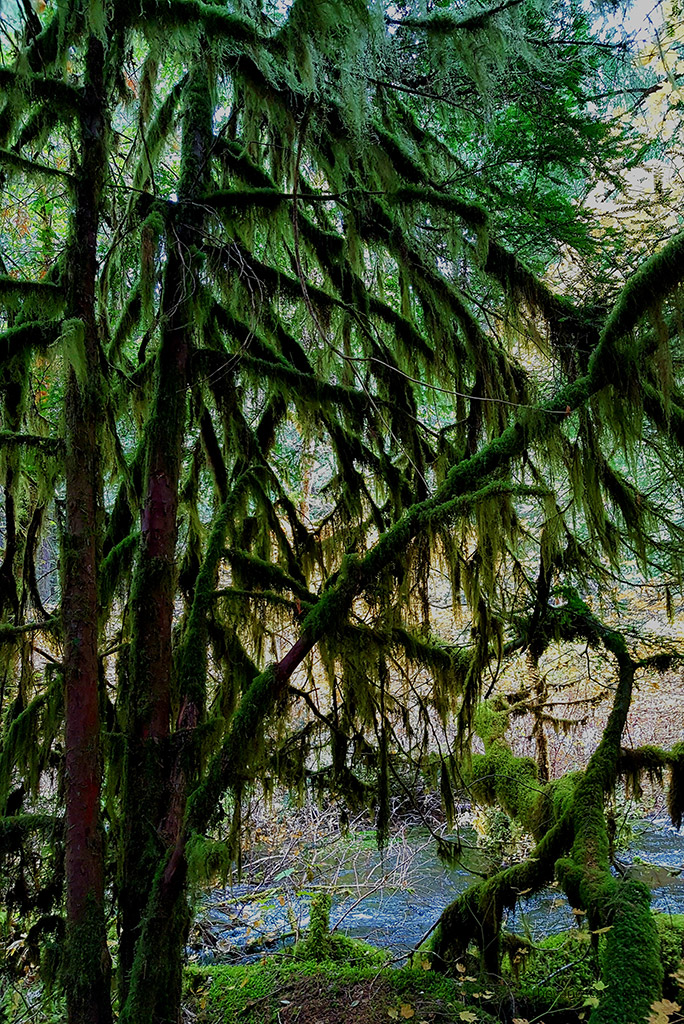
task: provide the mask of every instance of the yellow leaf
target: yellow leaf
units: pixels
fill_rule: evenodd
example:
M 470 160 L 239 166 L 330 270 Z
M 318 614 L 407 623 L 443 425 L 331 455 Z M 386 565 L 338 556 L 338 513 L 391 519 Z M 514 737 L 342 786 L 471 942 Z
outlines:
M 460 963 L 457 963 L 456 968 L 458 972 L 463 974 L 467 971 L 464 965 Z
M 415 1014 L 415 1009 L 408 1004 L 401 1004 L 400 1011 L 401 1017 L 407 1019 L 412 1018 Z
M 530 886 L 529 888 L 519 891 L 518 896 L 522 896 L 532 892 L 532 888 Z
M 572 912 L 575 916 L 584 916 L 586 915 L 586 911 L 582 909 L 578 908 L 574 908 L 573 907 Z
M 394 1020 L 398 1019 L 399 1014 L 397 1010 L 393 1008 L 389 1009 L 388 1009 L 387 1013 L 390 1018 Z
M 429 960 L 424 960 L 421 962 L 422 970 L 427 971 L 431 970 L 431 964 Z
M 245 977 L 241 983 L 240 986 L 241 989 L 245 987 L 249 980 L 249 976 L 245 976 Z
M 470 1024 L 477 1020 L 477 1014 L 465 1010 L 460 1012 L 460 1019 L 467 1022 Z
M 597 929 L 590 934 L 599 935 L 605 934 L 611 930 L 613 926 L 607 926 Z

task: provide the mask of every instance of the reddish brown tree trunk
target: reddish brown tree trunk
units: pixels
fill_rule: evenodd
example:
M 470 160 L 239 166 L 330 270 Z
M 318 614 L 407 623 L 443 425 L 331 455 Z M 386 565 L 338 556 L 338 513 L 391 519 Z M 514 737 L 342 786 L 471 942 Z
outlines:
M 144 920 L 154 920 L 155 908 L 149 902 L 156 871 L 176 837 L 175 823 L 184 809 L 185 793 L 178 791 L 171 732 L 174 665 L 172 639 L 176 570 L 177 512 L 185 427 L 189 360 L 194 319 L 193 304 L 196 288 L 196 268 L 190 252 L 201 242 L 201 210 L 191 201 L 204 187 L 209 142 L 212 134 L 212 114 L 206 67 L 191 73 L 187 85 L 177 215 L 167 236 L 168 260 L 163 286 L 162 329 L 156 367 L 154 404 L 146 435 L 146 459 L 140 547 L 132 589 L 131 650 L 125 715 L 126 747 L 123 800 L 124 832 L 121 852 L 122 882 L 119 898 L 121 931 L 119 949 L 120 976 L 119 987 L 122 1006 L 147 1006 L 145 977 L 131 975 Z M 172 940 L 167 948 L 160 944 L 170 922 L 157 932 L 160 941 L 143 956 L 152 956 L 156 977 L 152 988 L 160 997 L 149 1004 L 149 1022 L 174 1020 L 179 1011 L 182 949 L 187 929 L 187 908 L 181 895 L 175 902 Z M 197 721 L 196 709 L 185 706 L 178 728 L 193 728 Z M 137 1008 L 131 1020 L 142 1019 Z
M 81 162 L 77 179 L 74 224 L 68 266 L 67 306 L 70 317 L 81 322 L 85 367 L 69 367 L 66 397 L 66 529 L 63 548 L 63 595 L 66 773 L 66 874 L 67 942 L 64 974 L 69 1024 L 108 1024 L 112 1020 L 110 994 L 110 962 L 106 940 L 104 897 L 103 840 L 100 816 L 101 776 L 100 717 L 98 675 L 98 640 L 97 545 L 100 469 L 97 434 L 98 386 L 100 375 L 99 348 L 95 312 L 95 287 L 97 271 L 97 238 L 100 197 L 106 158 L 106 147 L 102 92 L 103 47 L 99 40 L 91 36 L 86 59 L 87 67 L 81 123 Z
M 187 305 L 182 300 L 183 290 L 188 287 L 180 258 L 170 254 L 165 283 L 170 320 L 162 336 L 157 371 L 157 393 L 149 432 L 144 501 L 141 523 L 141 541 L 133 586 L 131 624 L 132 633 L 129 688 L 126 712 L 126 759 L 124 781 L 124 843 L 122 849 L 122 886 L 120 894 L 120 994 L 125 1000 L 140 926 L 141 912 L 148 900 L 152 878 L 166 847 L 161 826 L 166 813 L 173 667 L 172 648 L 173 603 L 175 590 L 178 489 L 185 418 L 186 384 L 189 343 L 186 323 Z

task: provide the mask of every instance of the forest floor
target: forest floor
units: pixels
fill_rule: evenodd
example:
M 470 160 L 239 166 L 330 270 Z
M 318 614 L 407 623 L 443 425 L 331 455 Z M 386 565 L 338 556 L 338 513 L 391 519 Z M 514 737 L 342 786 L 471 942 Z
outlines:
M 250 966 L 194 969 L 189 973 L 183 1024 L 358 1024 L 389 1024 L 393 1021 L 412 1021 L 416 1024 L 486 1024 L 501 1019 L 478 1004 L 493 999 L 494 992 L 478 993 L 479 999 L 465 997 L 462 982 L 410 968 L 396 970 L 337 962 L 298 962 L 274 956 L 268 962 Z

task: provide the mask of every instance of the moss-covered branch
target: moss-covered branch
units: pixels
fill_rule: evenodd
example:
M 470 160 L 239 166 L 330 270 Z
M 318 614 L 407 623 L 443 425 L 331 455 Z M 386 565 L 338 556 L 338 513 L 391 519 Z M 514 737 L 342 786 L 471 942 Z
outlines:
M 43 834 L 54 842 L 58 841 L 63 838 L 64 828 L 64 819 L 54 815 L 21 813 L 4 817 L 0 816 L 0 856 L 21 849 L 29 836 Z
M 57 78 L 50 78 L 28 72 L 19 72 L 6 67 L 0 67 L 0 86 L 4 86 L 5 90 L 16 90 L 19 95 L 26 96 L 30 99 L 40 100 L 41 104 L 46 105 L 62 120 L 70 120 L 74 117 L 79 115 L 83 98 L 82 91 Z
M 4 306 L 9 309 L 14 309 L 21 305 L 23 311 L 36 310 L 45 311 L 53 314 L 60 311 L 64 301 L 64 293 L 59 285 L 49 282 L 42 282 L 19 279 L 7 276 L 0 276 L 0 306 Z M 13 337 L 8 330 L 4 335 Z M 24 328 L 20 327 L 16 331 L 20 331 Z
M 30 175 L 47 178 L 57 178 L 65 182 L 74 183 L 74 177 L 69 172 L 32 160 L 22 157 L 11 150 L 0 148 L 0 165 Z
M 598 620 L 577 596 L 569 593 L 566 607 L 548 613 L 554 624 L 549 630 L 569 639 L 581 637 L 606 649 L 617 660 L 619 679 L 614 701 L 602 738 L 585 771 L 540 787 L 534 760 L 514 757 L 503 739 L 509 708 L 485 704 L 476 719 L 476 729 L 485 736 L 486 754 L 473 759 L 470 785 L 476 798 L 499 805 L 537 837 L 538 843 L 529 859 L 470 888 L 445 911 L 429 944 L 439 966 L 447 967 L 464 954 L 471 940 L 479 946 L 486 966 L 492 972 L 498 970 L 500 921 L 503 909 L 514 904 L 520 892 L 535 892 L 556 874 L 572 905 L 585 910 L 591 930 L 608 929 L 604 969 L 605 991 L 590 1020 L 596 1024 L 636 1024 L 648 1016 L 650 1005 L 659 996 L 662 973 L 657 932 L 651 912 L 649 891 L 639 882 L 619 880 L 612 875 L 604 801 L 620 772 L 659 768 L 665 761 L 679 764 L 679 750 L 669 756 L 653 748 L 634 752 L 631 767 L 628 753 L 621 750 L 620 742 L 631 700 L 635 666 L 621 634 Z
M 16 433 L 9 431 L 0 431 L 0 447 L 11 448 L 20 448 L 24 447 L 36 449 L 48 455 L 59 456 L 63 453 L 64 447 L 63 439 L 59 438 L 52 438 L 39 435 Z

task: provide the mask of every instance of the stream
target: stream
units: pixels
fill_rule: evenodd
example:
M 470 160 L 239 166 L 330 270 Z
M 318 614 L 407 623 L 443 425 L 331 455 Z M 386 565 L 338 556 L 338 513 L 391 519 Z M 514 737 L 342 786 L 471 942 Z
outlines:
M 311 898 L 322 889 L 332 891 L 331 928 L 393 951 L 399 963 L 429 932 L 445 907 L 492 863 L 487 853 L 477 848 L 473 830 L 461 830 L 464 847 L 457 866 L 447 867 L 437 855 L 435 843 L 424 829 L 411 829 L 390 844 L 382 858 L 370 832 L 352 844 L 333 843 L 296 858 L 264 885 L 235 884 L 206 893 L 198 904 L 188 953 L 194 962 L 246 962 L 295 942 L 308 927 Z M 652 907 L 661 912 L 684 913 L 684 836 L 673 829 L 667 819 L 643 821 L 632 845 L 618 854 L 621 869 L 652 887 Z M 535 939 L 569 928 L 578 920 L 561 892 L 553 886 L 522 900 L 507 917 L 507 928 Z

